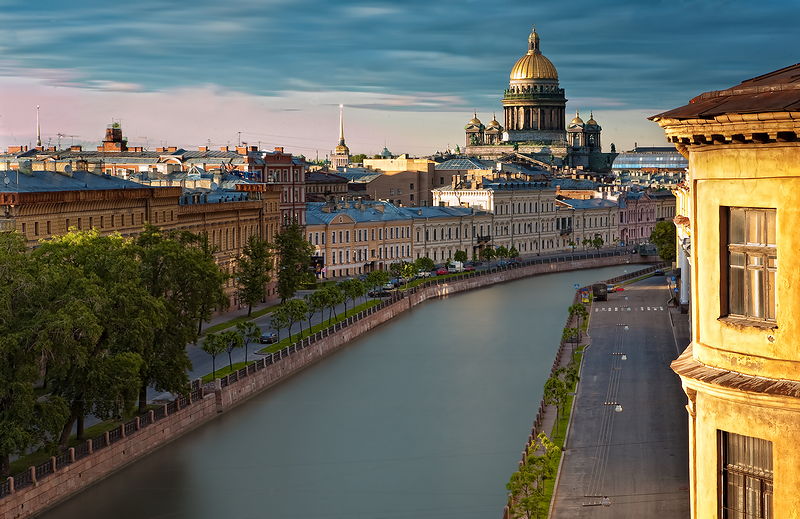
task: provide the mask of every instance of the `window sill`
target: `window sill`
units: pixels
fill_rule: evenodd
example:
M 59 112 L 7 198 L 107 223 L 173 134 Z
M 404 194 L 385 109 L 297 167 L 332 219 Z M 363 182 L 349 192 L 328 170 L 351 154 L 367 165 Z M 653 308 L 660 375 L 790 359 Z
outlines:
M 723 316 L 716 319 L 720 322 L 726 325 L 738 328 L 749 327 L 758 328 L 766 330 L 777 330 L 778 326 L 776 322 L 740 317 Z

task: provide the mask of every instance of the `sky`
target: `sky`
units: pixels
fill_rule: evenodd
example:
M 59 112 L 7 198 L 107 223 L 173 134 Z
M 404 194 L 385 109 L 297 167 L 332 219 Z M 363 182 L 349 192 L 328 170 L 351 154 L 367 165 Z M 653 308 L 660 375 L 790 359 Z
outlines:
M 572 0 L 568 2 L 533 0 L 402 0 L 390 1 L 320 0 L 216 0 L 119 2 L 79 0 L 0 0 L 0 22 L 5 36 L 0 43 L 0 146 L 35 143 L 36 108 L 39 104 L 43 143 L 98 145 L 109 122 L 119 121 L 131 146 L 235 146 L 240 140 L 267 149 L 277 145 L 310 158 L 326 156 L 338 141 L 338 104 L 345 104 L 345 136 L 352 153 L 378 154 L 385 144 L 394 153 L 424 155 L 464 144 L 464 125 L 475 109 L 485 124 L 495 112 L 502 123 L 501 99 L 513 63 L 527 51 L 527 38 L 534 23 L 541 38 L 541 50 L 556 67 L 568 100 L 567 113 L 592 111 L 602 127 L 605 149 L 613 142 L 619 151 L 638 145 L 666 145 L 662 131 L 645 117 L 682 105 L 701 92 L 730 87 L 748 78 L 800 62 L 797 41 L 800 0 L 647 0 Z

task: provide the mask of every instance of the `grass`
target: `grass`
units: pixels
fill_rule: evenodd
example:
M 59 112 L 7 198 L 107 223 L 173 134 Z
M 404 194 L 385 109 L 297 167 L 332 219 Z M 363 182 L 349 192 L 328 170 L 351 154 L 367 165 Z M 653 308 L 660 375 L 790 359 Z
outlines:
M 203 330 L 202 335 L 219 332 L 237 325 L 238 323 L 252 320 L 271 312 L 280 305 L 276 304 L 253 312 L 250 316 L 245 315 L 236 317 L 232 319 L 209 327 Z
M 371 307 L 378 305 L 382 301 L 376 300 L 370 300 L 355 307 L 345 312 L 336 315 L 330 323 L 326 320 L 319 324 L 312 326 L 310 330 L 306 328 L 299 333 L 294 334 L 290 337 L 285 338 L 260 350 L 259 353 L 265 354 L 270 353 L 274 353 L 298 341 L 345 319 Z
M 219 369 L 217 369 L 215 373 L 209 373 L 205 375 L 201 378 L 202 383 L 206 383 L 211 381 L 217 378 L 221 378 L 246 366 L 255 362 L 255 360 L 250 360 L 252 361 L 244 362 L 245 361 L 234 363 L 232 369 L 230 365 L 226 365 Z
M 26 470 L 31 466 L 36 466 L 45 462 L 58 453 L 58 448 L 54 445 L 42 447 L 31 453 L 21 457 L 11 463 L 9 472 L 13 475 Z M 138 415 L 138 405 L 126 413 L 121 420 L 109 420 L 101 422 L 84 429 L 84 439 L 96 438 L 108 431 L 116 429 L 121 425 Z M 67 447 L 75 447 L 86 440 L 78 440 L 74 434 L 68 442 Z M 149 410 L 158 408 L 160 405 L 150 405 L 146 408 Z

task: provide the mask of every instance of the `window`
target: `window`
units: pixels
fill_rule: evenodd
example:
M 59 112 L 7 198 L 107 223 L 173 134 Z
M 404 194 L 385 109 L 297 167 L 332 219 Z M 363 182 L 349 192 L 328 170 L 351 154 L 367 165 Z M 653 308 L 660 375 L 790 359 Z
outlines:
M 772 443 L 766 440 L 735 434 L 719 430 L 720 468 L 721 477 L 720 494 L 720 517 L 727 519 L 769 519 L 773 517 L 772 508 L 773 480 Z
M 728 267 L 727 314 L 733 317 L 770 321 L 775 321 L 775 278 L 777 266 L 776 229 L 776 211 L 771 209 L 736 208 L 730 207 L 728 211 L 727 261 Z

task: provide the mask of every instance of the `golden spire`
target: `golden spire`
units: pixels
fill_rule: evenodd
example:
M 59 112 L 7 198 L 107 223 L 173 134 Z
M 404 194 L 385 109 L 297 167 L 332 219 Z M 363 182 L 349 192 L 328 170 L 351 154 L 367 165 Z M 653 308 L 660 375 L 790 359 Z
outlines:
M 529 37 L 529 45 L 528 54 L 541 54 L 540 45 L 540 39 L 538 33 L 536 32 L 535 25 L 533 25 L 531 33 Z

